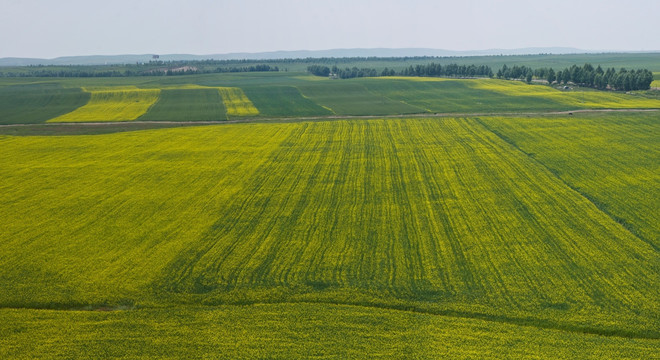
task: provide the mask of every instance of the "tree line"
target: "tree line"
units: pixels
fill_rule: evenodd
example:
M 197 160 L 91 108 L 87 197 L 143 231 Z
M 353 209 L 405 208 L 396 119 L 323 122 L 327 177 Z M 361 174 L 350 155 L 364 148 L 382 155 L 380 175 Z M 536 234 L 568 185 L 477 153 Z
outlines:
M 120 77 L 143 76 L 163 76 L 186 75 L 217 73 L 260 72 L 279 71 L 279 67 L 265 64 L 258 64 L 247 66 L 225 66 L 209 67 L 209 65 L 216 65 L 224 62 L 207 61 L 173 61 L 169 62 L 157 61 L 141 64 L 99 66 L 81 65 L 55 66 L 29 66 L 21 68 L 20 71 L 0 71 L 0 77 Z
M 327 77 L 330 76 L 342 79 L 361 77 L 403 76 L 436 77 L 493 77 L 492 69 L 488 66 L 484 65 L 463 65 L 453 64 L 443 65 L 432 63 L 425 65 L 420 65 L 410 66 L 399 71 L 385 67 L 381 72 L 374 68 L 364 68 L 360 69 L 356 67 L 342 69 L 336 66 L 330 67 L 322 65 L 311 65 L 307 67 L 307 71 L 314 75 Z
M 496 77 L 502 79 L 523 79 L 530 83 L 533 78 L 545 80 L 550 84 L 556 83 L 565 85 L 571 83 L 582 86 L 600 89 L 609 89 L 625 91 L 638 90 L 648 90 L 653 80 L 653 73 L 647 69 L 629 70 L 622 68 L 618 70 L 611 68 L 605 70 L 599 65 L 595 68 L 588 63 L 583 66 L 572 65 L 572 66 L 556 72 L 551 68 L 545 68 L 533 69 L 529 67 L 514 65 L 512 68 L 505 65 L 497 72 Z

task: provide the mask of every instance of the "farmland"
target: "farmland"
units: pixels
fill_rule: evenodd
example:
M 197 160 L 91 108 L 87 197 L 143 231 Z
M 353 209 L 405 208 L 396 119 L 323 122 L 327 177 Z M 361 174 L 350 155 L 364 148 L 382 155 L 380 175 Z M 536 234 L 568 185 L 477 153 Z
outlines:
M 131 88 L 126 89 L 104 89 L 88 91 L 83 89 L 91 94 L 89 102 L 83 106 L 71 112 L 49 120 L 51 122 L 78 122 L 101 121 L 120 121 L 133 120 L 144 114 L 157 100 L 160 90 L 150 90 Z
M 521 82 L 487 79 L 452 79 L 405 77 L 392 77 L 333 80 L 294 73 L 267 73 L 258 75 L 248 74 L 220 74 L 177 77 L 151 77 L 95 79 L 86 78 L 50 79 L 35 83 L 25 79 L 0 79 L 0 102 L 7 107 L 0 116 L 0 123 L 87 122 L 110 121 L 214 121 L 261 118 L 265 119 L 287 117 L 367 116 L 421 114 L 486 114 L 561 111 L 584 109 L 660 109 L 660 100 L 654 92 L 629 94 L 618 92 L 606 92 L 580 88 L 561 90 L 543 85 L 529 85 Z
M 613 353 L 647 354 L 657 348 L 658 298 L 660 256 L 655 247 L 634 235 L 574 188 L 571 177 L 557 177 L 554 172 L 571 167 L 551 153 L 548 158 L 532 159 L 483 125 L 504 124 L 497 130 L 515 140 L 525 137 L 506 128 L 521 123 L 542 127 L 545 119 L 511 118 L 507 120 L 447 118 L 439 119 L 358 120 L 228 125 L 154 130 L 90 136 L 39 137 L 3 137 L 1 161 L 3 231 L 0 303 L 5 308 L 79 309 L 105 307 L 120 309 L 117 315 L 70 312 L 41 313 L 30 310 L 4 311 L 1 316 L 16 318 L 46 315 L 34 331 L 48 337 L 48 321 L 70 324 L 74 340 L 89 326 L 102 333 L 108 320 L 120 329 L 141 313 L 157 322 L 163 305 L 198 323 L 197 317 L 245 316 L 239 304 L 292 303 L 284 316 L 276 305 L 260 307 L 245 331 L 260 339 L 276 325 L 256 326 L 259 317 L 277 312 L 287 327 L 309 306 L 339 327 L 353 317 L 385 317 L 379 308 L 399 314 L 355 332 L 360 337 L 373 330 L 380 336 L 416 336 L 402 324 L 419 321 L 438 328 L 457 327 L 467 337 L 477 339 L 476 324 L 498 333 L 528 329 L 517 337 L 527 340 L 547 331 L 556 342 L 573 341 L 578 352 L 583 341 L 605 341 Z M 631 215 L 615 186 L 597 195 L 599 204 L 612 206 L 611 213 L 654 234 L 656 203 L 637 199 L 643 210 Z M 651 116 L 639 120 L 622 125 L 630 133 L 649 133 L 646 143 L 652 147 L 658 124 Z M 612 137 L 627 135 L 607 122 L 587 119 L 573 126 Z M 634 169 L 649 166 L 630 154 L 641 153 L 618 149 Z M 572 141 L 551 132 L 536 146 Z M 640 191 L 657 191 L 657 179 L 638 184 Z M 596 338 L 604 334 L 638 338 L 634 340 Z M 426 341 L 439 343 L 447 330 L 441 330 Z M 591 186 L 610 186 L 597 176 L 589 180 Z M 325 303 L 352 305 L 360 308 L 326 308 Z M 7 339 L 20 347 L 20 336 Z M 474 339 L 474 350 L 483 343 Z M 199 305 L 220 307 L 197 309 Z M 598 166 L 586 161 L 581 166 Z M 348 315 L 335 319 L 344 310 Z
M 651 358 L 660 351 L 660 231 L 659 100 L 654 90 L 630 94 L 575 88 L 565 90 L 504 80 L 389 77 L 333 80 L 296 72 L 155 77 L 38 79 L 24 78 L 0 79 L 0 124 L 0 167 L 0 358 L 77 357 L 364 358 L 366 353 L 376 358 Z
M 207 121 L 222 120 L 226 119 L 226 110 L 219 91 L 215 89 L 194 88 L 190 89 L 168 89 L 162 90 L 158 100 L 150 110 L 145 114 L 139 117 L 140 120 L 149 121 Z

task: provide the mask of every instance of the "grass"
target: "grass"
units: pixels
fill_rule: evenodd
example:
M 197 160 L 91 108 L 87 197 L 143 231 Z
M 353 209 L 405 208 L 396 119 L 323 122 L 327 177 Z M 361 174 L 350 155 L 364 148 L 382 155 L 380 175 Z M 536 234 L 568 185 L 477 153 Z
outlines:
M 165 89 L 161 91 L 158 101 L 143 115 L 139 117 L 139 120 L 150 121 L 148 120 L 161 121 L 213 121 L 226 119 L 226 111 L 224 106 L 222 97 L 217 89 L 211 89 L 197 88 L 187 89 Z
M 85 104 L 89 99 L 89 94 L 84 92 L 78 88 L 64 88 L 58 84 L 37 84 L 12 85 L 0 87 L 0 124 L 33 123 L 40 123 L 52 118 L 68 113 Z
M 226 110 L 227 117 L 255 116 L 259 114 L 259 111 L 254 106 L 250 100 L 248 99 L 240 88 L 218 88 L 219 91 Z
M 91 94 L 89 102 L 83 106 L 71 112 L 49 120 L 47 122 L 81 122 L 114 121 L 127 121 L 134 120 L 141 116 L 157 101 L 160 91 L 156 89 L 120 88 L 115 89 L 110 88 L 88 90 Z
M 229 125 L 141 131 L 94 136 L 56 137 L 4 137 L 0 141 L 4 150 L 0 158 L 0 215 L 5 219 L 0 250 L 0 305 L 4 307 L 71 308 L 90 306 L 127 306 L 150 307 L 295 302 L 339 303 L 474 318 L 496 322 L 599 334 L 657 338 L 659 254 L 542 166 L 483 127 L 478 121 L 467 119 L 388 120 Z

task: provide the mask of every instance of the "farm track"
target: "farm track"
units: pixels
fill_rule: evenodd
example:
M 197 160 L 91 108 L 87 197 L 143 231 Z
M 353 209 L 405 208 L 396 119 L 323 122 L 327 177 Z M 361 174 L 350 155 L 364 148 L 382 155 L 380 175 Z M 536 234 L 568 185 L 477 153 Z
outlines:
M 405 118 L 469 118 L 483 116 L 504 116 L 517 117 L 534 116 L 567 115 L 574 113 L 586 114 L 595 113 L 605 113 L 658 112 L 660 109 L 576 109 L 578 110 L 558 111 L 533 112 L 491 113 L 432 113 L 389 115 L 339 115 L 296 117 L 270 117 L 248 118 L 225 120 L 194 121 L 153 121 L 135 120 L 131 121 L 73 122 L 57 122 L 41 123 L 19 124 L 0 124 L 0 128 L 5 127 L 55 126 L 100 126 L 142 124 L 169 124 L 192 125 L 211 125 L 247 123 L 316 121 L 362 119 L 379 119 L 386 118 L 390 119 Z

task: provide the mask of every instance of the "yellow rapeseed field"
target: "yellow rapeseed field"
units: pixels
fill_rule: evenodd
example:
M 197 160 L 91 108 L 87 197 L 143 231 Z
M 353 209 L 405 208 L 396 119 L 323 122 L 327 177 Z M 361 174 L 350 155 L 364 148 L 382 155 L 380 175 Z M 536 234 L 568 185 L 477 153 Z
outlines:
M 619 93 L 611 92 L 574 89 L 566 91 L 558 90 L 548 86 L 532 85 L 514 81 L 502 81 L 487 79 L 489 80 L 467 80 L 469 85 L 474 88 L 502 93 L 510 96 L 546 99 L 578 108 L 660 108 L 660 101 L 656 99 L 652 99 L 641 97 L 636 97 Z
M 219 87 L 218 90 L 220 91 L 226 111 L 228 117 L 235 116 L 255 116 L 259 114 L 258 110 L 247 97 L 240 88 L 230 87 Z
M 84 122 L 107 121 L 128 121 L 136 119 L 148 111 L 148 110 L 158 99 L 160 89 L 142 89 L 126 87 L 120 88 L 88 89 L 83 90 L 90 92 L 91 96 L 89 102 L 85 105 L 71 112 L 49 120 L 47 122 Z
M 530 318 L 544 326 L 589 327 L 620 333 L 644 333 L 653 331 L 659 308 L 655 290 L 660 282 L 658 253 L 540 165 L 471 119 L 391 119 L 235 125 L 144 131 L 106 135 L 55 137 L 2 137 L 0 161 L 0 217 L 4 218 L 0 248 L 0 305 L 41 306 L 76 306 L 80 304 L 225 304 L 267 302 L 306 301 L 413 308 L 430 312 L 478 313 L 485 317 Z

